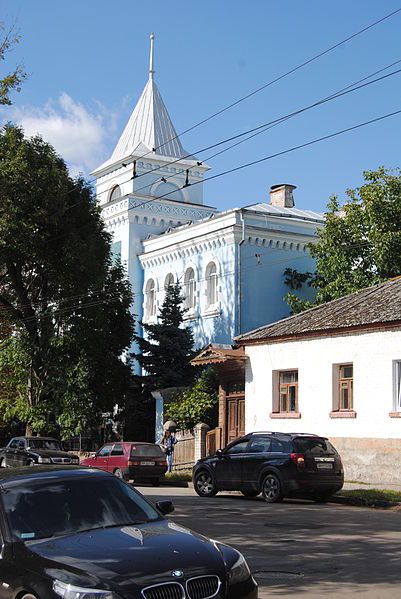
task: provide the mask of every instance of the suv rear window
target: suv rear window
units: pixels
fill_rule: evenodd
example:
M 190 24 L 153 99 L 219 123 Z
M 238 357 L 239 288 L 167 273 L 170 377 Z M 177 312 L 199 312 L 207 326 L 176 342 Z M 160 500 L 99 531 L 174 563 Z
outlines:
M 297 452 L 306 454 L 309 453 L 313 455 L 322 455 L 322 453 L 329 455 L 333 455 L 337 454 L 335 449 L 328 440 L 321 438 L 314 438 L 310 437 L 308 438 L 296 438 L 294 441 L 297 451 Z
M 159 445 L 153 444 L 155 445 L 131 445 L 131 456 L 154 457 L 164 457 L 164 454 L 162 450 Z

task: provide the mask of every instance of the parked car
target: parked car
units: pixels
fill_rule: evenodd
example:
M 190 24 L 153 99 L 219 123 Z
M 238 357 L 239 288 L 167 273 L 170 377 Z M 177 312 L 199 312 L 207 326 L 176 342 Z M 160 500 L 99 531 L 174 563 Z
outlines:
M 170 522 L 163 516 L 174 509 L 171 501 L 159 501 L 155 507 L 131 486 L 107 473 L 95 469 L 67 466 L 53 467 L 43 466 L 38 468 L 8 469 L 0 470 L 0 517 L 2 537 L 2 553 L 0 563 L 0 598 L 5 599 L 117 599 L 207 599 L 212 597 L 234 599 L 257 599 L 257 585 L 242 554 L 230 547 Z
M 82 460 L 81 464 L 86 466 L 98 468 L 116 475 L 117 477 L 138 482 L 149 482 L 155 486 L 159 484 L 161 478 L 167 470 L 167 464 L 165 455 L 159 445 L 150 443 L 138 442 L 118 442 L 114 443 L 107 443 L 91 457 Z
M 202 497 L 212 497 L 220 490 L 239 490 L 247 497 L 256 497 L 260 492 L 268 503 L 280 502 L 284 497 L 299 497 L 308 498 L 321 502 L 327 501 L 333 494 L 342 488 L 344 480 L 344 473 L 341 459 L 337 451 L 326 438 L 315 435 L 297 433 L 255 432 L 244 436 L 229 444 L 225 449 L 217 451 L 215 455 L 198 460 L 193 469 L 193 479 L 195 492 Z
M 15 437 L 10 440 L 6 447 L 0 449 L 0 467 L 10 467 L 33 466 L 39 464 L 79 464 L 79 457 L 64 451 L 60 442 L 56 439 L 48 437 L 32 437 L 26 436 L 24 437 Z

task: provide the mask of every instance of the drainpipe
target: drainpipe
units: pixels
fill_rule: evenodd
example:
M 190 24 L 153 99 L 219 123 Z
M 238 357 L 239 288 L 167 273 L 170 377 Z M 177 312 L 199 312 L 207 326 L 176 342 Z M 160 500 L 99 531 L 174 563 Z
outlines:
M 242 288 L 241 281 L 241 247 L 245 240 L 245 223 L 242 209 L 240 209 L 239 213 L 242 226 L 242 236 L 240 241 L 238 245 L 237 264 L 238 281 L 237 300 L 237 335 L 241 334 L 241 286 Z

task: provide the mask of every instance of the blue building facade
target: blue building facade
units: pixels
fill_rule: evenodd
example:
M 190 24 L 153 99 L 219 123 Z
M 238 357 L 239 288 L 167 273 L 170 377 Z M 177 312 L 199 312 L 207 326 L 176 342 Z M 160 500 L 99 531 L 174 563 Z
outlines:
M 306 249 L 307 244 L 315 239 L 318 228 L 324 224 L 322 214 L 295 208 L 292 185 L 278 185 L 271 187 L 269 201 L 221 212 L 203 203 L 203 177 L 209 167 L 183 149 L 154 80 L 153 39 L 152 33 L 149 79 L 110 158 L 92 173 L 97 179 L 97 195 L 106 227 L 113 237 L 113 253 L 126 267 L 133 292 L 132 312 L 137 319 L 138 332 L 141 336 L 140 322 L 155 322 L 164 299 L 166 285 L 179 281 L 185 295 L 186 325 L 193 328 L 196 348 L 200 349 L 210 343 L 230 345 L 234 336 L 289 315 L 289 309 L 283 299 L 288 290 L 284 283 L 284 270 L 289 267 L 301 271 L 314 271 L 314 263 Z M 308 287 L 304 292 L 306 297 L 312 293 Z

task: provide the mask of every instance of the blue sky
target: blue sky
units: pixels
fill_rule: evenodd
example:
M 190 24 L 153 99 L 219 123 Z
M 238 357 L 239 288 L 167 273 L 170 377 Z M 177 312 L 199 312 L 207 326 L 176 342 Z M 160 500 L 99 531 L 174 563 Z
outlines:
M 108 158 L 147 80 L 150 31 L 155 33 L 155 78 L 177 131 L 181 131 L 400 6 L 396 1 L 352 0 L 329 3 L 322 0 L 287 0 L 280 2 L 265 0 L 204 0 L 200 3 L 176 0 L 141 3 L 134 0 L 70 0 L 66 2 L 50 0 L 1 0 L 1 15 L 8 23 L 16 19 L 22 38 L 1 68 L 22 60 L 29 75 L 20 94 L 13 95 L 14 106 L 1 109 L 0 119 L 21 122 L 28 133 L 38 131 L 55 146 L 71 166 L 72 171 L 83 170 L 85 174 Z M 365 128 L 205 183 L 204 202 L 222 210 L 267 200 L 269 186 L 284 182 L 296 185 L 295 198 L 297 207 L 323 211 L 332 192 L 343 196 L 345 190 L 362 184 L 362 171 L 376 169 L 380 164 L 393 169 L 400 166 L 400 115 Z M 195 154 L 203 147 L 307 105 L 401 58 L 401 18 L 399 14 L 181 138 L 184 147 Z M 401 74 L 292 119 L 208 162 L 214 174 L 401 108 Z M 212 153 L 198 154 L 203 161 Z

